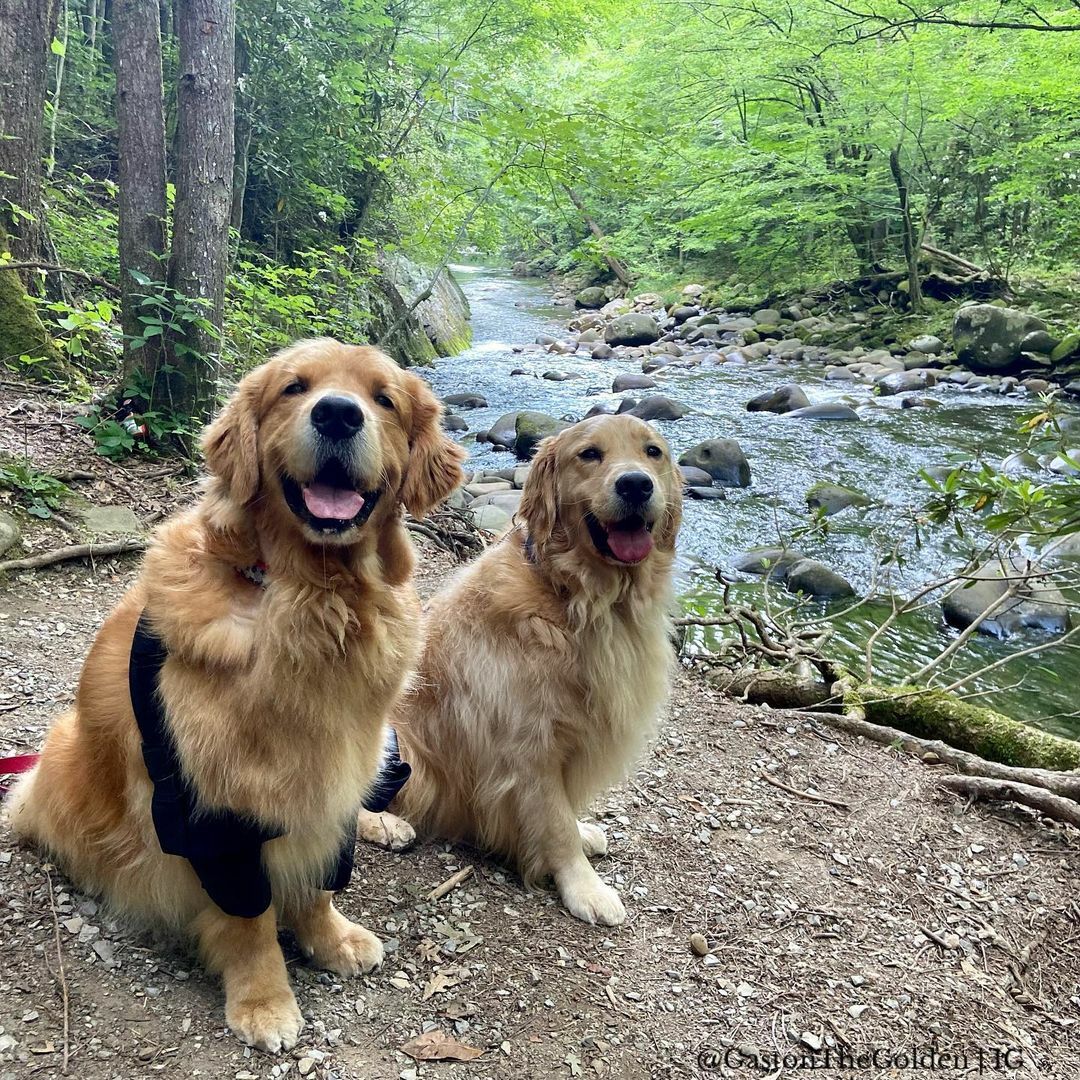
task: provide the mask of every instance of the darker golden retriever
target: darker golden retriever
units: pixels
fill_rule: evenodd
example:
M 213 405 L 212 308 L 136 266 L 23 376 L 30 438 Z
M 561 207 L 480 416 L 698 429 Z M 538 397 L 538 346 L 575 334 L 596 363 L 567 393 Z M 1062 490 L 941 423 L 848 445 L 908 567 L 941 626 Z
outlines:
M 380 768 L 388 714 L 412 671 L 418 644 L 418 606 L 411 585 L 412 549 L 401 519 L 401 506 L 422 515 L 459 484 L 461 451 L 441 433 L 439 405 L 425 384 L 377 351 L 324 339 L 298 343 L 246 377 L 203 439 L 210 481 L 200 503 L 163 525 L 148 550 L 140 577 L 101 629 L 83 668 L 74 708 L 51 727 L 38 767 L 13 791 L 9 812 L 16 832 L 53 853 L 79 887 L 101 894 L 115 908 L 194 935 L 206 965 L 224 979 L 227 1023 L 246 1043 L 272 1051 L 293 1046 L 303 1025 L 277 939 L 279 914 L 315 963 L 346 976 L 369 970 L 383 958 L 379 939 L 335 910 L 328 887 L 347 880 L 356 810 Z
M 516 527 L 434 598 L 426 615 L 425 643 L 415 688 L 403 698 L 394 721 L 403 758 L 411 764 L 414 774 L 393 805 L 394 815 L 361 815 L 361 834 L 376 842 L 400 842 L 409 831 L 395 814 L 438 836 L 472 841 L 485 849 L 516 860 L 527 880 L 550 874 L 568 911 L 591 923 L 618 924 L 626 917 L 620 896 L 600 879 L 586 857 L 607 851 L 603 831 L 576 818 L 596 795 L 623 777 L 651 733 L 666 698 L 673 652 L 669 641 L 672 567 L 681 511 L 681 479 L 667 444 L 649 425 L 633 417 L 620 416 L 587 419 L 542 442 L 526 482 Z

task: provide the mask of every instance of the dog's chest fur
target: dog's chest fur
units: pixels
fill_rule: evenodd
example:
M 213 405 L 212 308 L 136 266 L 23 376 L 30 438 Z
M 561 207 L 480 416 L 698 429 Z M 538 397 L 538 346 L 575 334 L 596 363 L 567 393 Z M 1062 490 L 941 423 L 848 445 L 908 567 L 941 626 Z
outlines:
M 253 662 L 244 670 L 217 670 L 170 656 L 162 672 L 161 691 L 180 757 L 201 799 L 209 805 L 225 806 L 296 834 L 322 833 L 327 825 L 336 833 L 356 808 L 375 776 L 381 756 L 386 717 L 415 662 L 416 614 L 409 597 L 383 596 L 364 605 L 354 598 L 313 593 L 300 597 L 270 588 L 253 621 Z M 223 710 L 230 722 L 221 724 Z

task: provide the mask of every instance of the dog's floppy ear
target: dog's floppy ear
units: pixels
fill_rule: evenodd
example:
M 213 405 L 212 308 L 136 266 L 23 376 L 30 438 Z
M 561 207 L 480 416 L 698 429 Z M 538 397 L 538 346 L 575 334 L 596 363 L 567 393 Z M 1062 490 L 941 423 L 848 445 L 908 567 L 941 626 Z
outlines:
M 412 403 L 412 425 L 409 437 L 409 459 L 400 494 L 401 501 L 414 517 L 421 518 L 448 497 L 465 479 L 460 465 L 466 456 L 464 449 L 446 435 L 441 426 L 442 406 L 424 381 L 412 373 L 407 373 L 402 377 Z
M 204 431 L 201 442 L 208 472 L 222 480 L 227 487 L 230 497 L 239 504 L 247 503 L 258 493 L 260 482 L 257 429 L 259 404 L 266 376 L 266 364 L 247 375 L 240 383 L 218 416 Z
M 535 455 L 524 486 L 518 514 L 526 523 L 530 536 L 538 546 L 543 546 L 550 540 L 558 520 L 557 467 L 557 436 L 542 439 Z

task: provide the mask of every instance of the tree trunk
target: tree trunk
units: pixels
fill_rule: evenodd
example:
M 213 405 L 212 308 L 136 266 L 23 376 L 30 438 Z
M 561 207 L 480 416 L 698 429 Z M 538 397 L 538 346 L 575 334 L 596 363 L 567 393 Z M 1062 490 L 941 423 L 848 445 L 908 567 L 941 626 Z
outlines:
M 238 235 L 242 227 L 244 203 L 247 183 L 250 146 L 253 134 L 251 113 L 254 103 L 249 93 L 240 92 L 237 96 L 235 104 L 235 158 L 233 171 L 230 218 L 230 226 Z M 236 40 L 235 64 L 237 81 L 241 82 L 249 70 L 249 47 L 243 36 L 238 34 Z
M 33 260 L 41 257 L 43 232 L 42 169 L 45 95 L 51 43 L 56 29 L 59 7 L 57 0 L 0 0 L 0 222 L 8 232 L 11 252 L 17 260 Z
M 207 419 L 212 405 L 222 322 L 234 161 L 234 57 L 235 11 L 233 0 L 178 0 L 176 7 L 176 30 L 179 46 L 175 172 L 176 195 L 174 208 L 169 282 L 179 304 L 185 299 L 196 302 L 198 318 L 188 318 L 183 332 L 169 339 L 172 372 L 168 381 L 172 411 L 199 421 Z
M 17 270 L 0 270 L 0 367 L 25 355 L 29 361 L 22 370 L 32 376 L 44 375 L 53 376 L 64 374 L 66 369 L 64 358 L 53 342 L 39 317 L 34 302 L 29 298 Z M 7 238 L 2 222 L 0 222 L 0 257 L 7 251 Z
M 894 147 L 890 152 L 889 158 L 890 168 L 897 190 L 901 217 L 903 248 L 907 270 L 909 300 L 912 312 L 920 312 L 924 309 L 919 275 L 918 260 L 920 243 L 916 235 L 909 204 L 909 190 L 900 159 L 899 147 Z
M 152 394 L 163 353 L 161 338 L 152 338 L 144 348 L 132 347 L 132 339 L 141 337 L 143 327 L 138 317 L 140 297 L 147 291 L 134 274 L 159 282 L 165 278 L 166 228 L 166 157 L 159 0 L 114 0 L 111 23 L 114 42 L 113 54 L 116 77 L 116 101 L 119 159 L 119 249 L 125 377 L 140 372 Z
M 632 280 L 626 267 L 618 258 L 608 252 L 606 238 L 600 227 L 588 213 L 579 194 L 570 187 L 566 187 L 567 194 L 581 215 L 584 221 L 598 242 L 610 269 L 621 283 L 628 288 L 632 285 Z

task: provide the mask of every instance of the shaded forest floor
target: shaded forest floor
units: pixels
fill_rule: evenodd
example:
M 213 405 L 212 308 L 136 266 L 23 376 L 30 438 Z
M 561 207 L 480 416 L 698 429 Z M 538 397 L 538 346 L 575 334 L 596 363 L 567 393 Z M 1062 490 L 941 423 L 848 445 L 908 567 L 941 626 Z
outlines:
M 117 922 L 53 871 L 0 829 L 0 1078 L 60 1075 L 64 1046 L 63 985 L 68 993 L 70 1076 L 94 1080 L 172 1075 L 248 1080 L 282 1076 L 376 1080 L 421 1077 L 699 1077 L 699 1053 L 731 1046 L 764 1055 L 759 1064 L 733 1057 L 728 1075 L 798 1075 L 784 1054 L 831 1056 L 835 1074 L 874 1078 L 926 1074 L 896 1059 L 928 1045 L 967 1060 L 942 1072 L 955 1076 L 1074 1077 L 1080 1073 L 1080 905 L 1080 837 L 1015 808 L 970 807 L 937 790 L 932 769 L 914 760 L 769 709 L 737 705 L 685 672 L 678 679 L 660 736 L 630 780 L 593 808 L 611 843 L 599 872 L 623 892 L 630 917 L 621 928 L 593 928 L 573 920 L 546 893 L 526 894 L 515 876 L 466 849 L 429 842 L 401 855 L 362 848 L 355 878 L 339 905 L 388 941 L 386 966 L 369 977 L 345 983 L 309 967 L 285 942 L 306 1026 L 297 1049 L 279 1059 L 246 1050 L 225 1030 L 221 994 L 183 947 Z M 121 558 L 14 575 L 0 587 L 0 756 L 38 747 L 49 718 L 71 700 L 82 659 L 101 620 L 135 573 L 135 559 Z M 0 410 L 9 417 L 0 449 L 29 455 L 39 466 L 95 474 L 78 485 L 87 501 L 128 505 L 144 520 L 190 499 L 195 485 L 160 462 L 118 468 L 94 458 L 55 402 L 3 392 Z M 415 1063 L 398 1048 L 430 1024 L 485 1052 L 470 1064 Z M 429 595 L 453 569 L 444 556 L 422 550 L 420 588 Z M 28 537 L 34 550 L 72 541 L 64 529 L 46 525 Z M 466 865 L 473 875 L 438 902 L 426 899 L 428 891 Z M 812 802 L 761 779 L 762 772 L 799 791 L 811 788 L 842 806 Z M 699 958 L 689 945 L 691 934 L 704 934 L 712 951 Z M 876 1063 L 844 1068 L 847 1062 L 876 1051 Z

